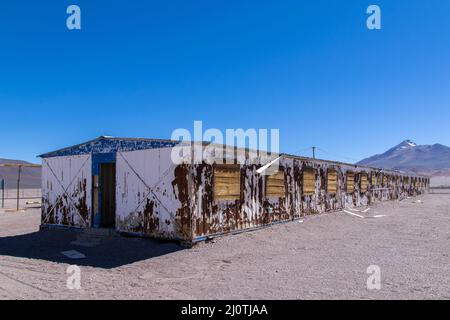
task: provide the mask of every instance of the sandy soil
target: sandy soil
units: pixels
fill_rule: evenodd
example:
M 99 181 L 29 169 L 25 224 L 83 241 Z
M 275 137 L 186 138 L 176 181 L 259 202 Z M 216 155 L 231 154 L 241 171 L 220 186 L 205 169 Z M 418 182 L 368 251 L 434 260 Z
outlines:
M 159 242 L 146 239 L 106 238 L 97 246 L 90 248 L 76 246 L 70 243 L 81 236 L 71 232 L 54 230 L 38 232 L 39 211 L 33 210 L 18 214 L 0 212 L 0 299 L 379 299 L 450 299 L 450 195 L 428 195 L 414 199 L 379 204 L 366 213 L 353 212 L 367 218 L 362 218 L 343 212 L 320 215 L 306 218 L 303 223 L 295 222 L 276 226 L 259 231 L 216 239 L 214 243 L 204 243 L 192 249 L 184 249 L 175 244 Z M 81 290 L 67 290 L 67 267 L 75 262 L 81 267 Z M 367 287 L 367 267 L 377 264 L 381 269 L 381 290 L 370 291 Z M 87 259 L 73 262 L 60 253 L 74 249 L 86 254 Z

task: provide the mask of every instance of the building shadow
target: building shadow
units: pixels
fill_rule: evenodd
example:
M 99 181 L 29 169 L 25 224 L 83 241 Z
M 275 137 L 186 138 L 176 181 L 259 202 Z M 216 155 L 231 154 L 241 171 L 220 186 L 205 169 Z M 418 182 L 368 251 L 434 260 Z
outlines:
M 38 232 L 22 235 L 0 238 L 0 255 L 13 257 L 43 260 L 59 263 L 82 266 L 88 266 L 98 268 L 111 269 L 169 254 L 186 249 L 176 243 L 151 239 L 141 238 L 113 237 L 102 240 L 99 244 L 93 247 L 83 247 L 75 245 L 72 242 L 76 241 L 79 234 L 75 232 L 67 230 L 44 230 Z M 87 259 L 73 260 L 64 256 L 61 252 L 75 250 L 85 255 Z

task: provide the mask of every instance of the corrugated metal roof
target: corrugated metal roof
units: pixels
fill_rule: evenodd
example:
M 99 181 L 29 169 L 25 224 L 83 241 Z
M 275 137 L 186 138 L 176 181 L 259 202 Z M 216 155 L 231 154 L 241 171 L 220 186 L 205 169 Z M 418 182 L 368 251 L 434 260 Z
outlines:
M 176 141 L 160 139 L 129 138 L 120 138 L 101 136 L 102 137 L 80 144 L 55 151 L 38 156 L 44 158 L 48 158 L 62 156 L 80 155 L 84 154 L 101 153 L 114 153 L 119 151 L 122 152 L 151 149 L 166 148 L 173 147 L 181 143 L 180 141 Z

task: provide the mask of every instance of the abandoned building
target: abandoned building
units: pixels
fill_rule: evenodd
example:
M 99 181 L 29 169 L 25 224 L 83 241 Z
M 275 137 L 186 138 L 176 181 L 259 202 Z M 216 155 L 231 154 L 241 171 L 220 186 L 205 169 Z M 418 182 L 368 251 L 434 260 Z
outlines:
M 169 239 L 193 243 L 215 236 L 258 228 L 272 224 L 296 220 L 308 215 L 340 210 L 349 207 L 367 206 L 379 201 L 394 200 L 427 192 L 430 182 L 427 177 L 407 175 L 398 172 L 283 154 L 270 157 L 279 161 L 279 170 L 274 175 L 260 175 L 258 170 L 268 163 L 266 159 L 260 163 L 223 164 L 212 157 L 209 162 L 181 164 L 174 164 L 171 157 L 172 151 L 181 142 L 153 139 L 133 139 L 102 137 L 79 145 L 42 155 L 42 195 L 43 199 L 42 228 L 58 227 L 82 229 L 93 228 L 106 228 L 113 229 L 122 234 Z M 236 148 L 225 147 L 227 157 L 236 157 Z

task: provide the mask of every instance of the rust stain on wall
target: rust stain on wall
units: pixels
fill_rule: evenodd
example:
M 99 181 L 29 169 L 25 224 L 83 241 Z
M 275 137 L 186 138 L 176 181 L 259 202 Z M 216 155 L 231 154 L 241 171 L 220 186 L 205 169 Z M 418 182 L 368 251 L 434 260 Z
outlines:
M 214 198 L 214 161 L 195 164 L 174 165 L 170 162 L 169 151 L 164 153 L 153 152 L 134 153 L 127 158 L 137 169 L 123 161 L 117 167 L 120 172 L 120 186 L 117 191 L 121 196 L 117 199 L 121 205 L 117 213 L 117 227 L 118 231 L 133 232 L 148 236 L 192 241 L 197 238 L 235 232 L 280 222 L 287 222 L 309 215 L 338 211 L 347 207 L 364 206 L 380 201 L 394 200 L 418 195 L 428 190 L 429 181 L 399 173 L 339 163 L 289 156 L 280 157 L 279 164 L 284 173 L 284 197 L 277 193 L 265 194 L 268 187 L 267 176 L 261 175 L 256 171 L 268 162 L 262 161 L 256 163 L 249 161 L 239 165 L 240 177 L 240 195 L 237 200 L 219 200 Z M 89 228 L 92 224 L 92 186 L 90 166 L 86 165 L 73 186 L 66 193 L 64 188 L 57 187 L 57 180 L 47 171 L 44 185 L 42 217 L 43 223 L 74 227 Z M 78 172 L 77 168 L 71 168 L 70 161 L 84 162 L 86 158 L 81 158 L 68 161 L 64 159 L 56 159 L 52 166 L 59 166 L 61 174 L 65 171 L 74 174 Z M 336 192 L 328 192 L 328 174 L 331 170 L 336 173 Z M 350 172 L 354 174 L 354 191 L 347 192 L 348 176 Z M 313 176 L 307 177 L 308 184 L 303 186 L 305 170 L 312 170 Z M 361 186 L 362 174 L 366 177 L 363 189 Z M 312 194 L 304 194 L 308 187 Z M 233 190 L 238 189 L 234 181 Z
M 241 165 L 241 196 L 239 201 L 216 201 L 213 197 L 213 187 L 214 183 L 213 166 L 205 164 L 194 167 L 194 192 L 196 196 L 193 200 L 194 209 L 192 213 L 195 220 L 194 237 L 227 233 L 274 223 L 294 220 L 306 215 L 337 211 L 349 207 L 370 205 L 377 201 L 393 200 L 418 194 L 425 191 L 417 188 L 405 187 L 402 183 L 394 184 L 392 179 L 387 182 L 382 178 L 389 173 L 376 173 L 368 169 L 349 165 L 304 159 L 294 159 L 286 157 L 280 161 L 285 174 L 285 182 L 286 196 L 278 198 L 265 198 L 265 177 L 257 174 L 256 171 L 261 165 Z M 303 172 L 307 169 L 313 169 L 315 173 L 315 193 L 311 195 L 303 195 Z M 332 194 L 327 193 L 327 174 L 329 170 L 336 172 L 337 178 L 337 192 Z M 347 172 L 354 173 L 354 192 L 347 192 Z M 368 186 L 365 192 L 361 191 L 361 175 L 367 175 Z M 373 186 L 371 182 L 374 174 L 380 174 L 379 184 Z
M 186 165 L 180 165 L 175 168 L 175 178 L 172 183 L 173 191 L 175 196 L 181 203 L 181 207 L 177 210 L 175 223 L 176 225 L 176 233 L 182 236 L 184 238 L 189 240 L 192 236 L 191 227 L 191 220 L 190 209 L 191 207 L 190 198 L 189 179 L 191 172 L 190 166 Z
M 72 193 L 73 194 L 64 194 L 57 196 L 53 203 L 50 202 L 47 197 L 43 196 L 43 202 L 42 219 L 48 224 L 55 224 L 70 227 L 86 227 L 90 226 L 90 212 L 87 203 L 87 179 L 81 179 Z M 81 217 L 83 222 L 76 222 L 75 219 L 77 216 Z
M 155 209 L 156 205 L 154 201 L 147 199 L 142 215 L 143 217 L 143 225 L 142 232 L 146 234 L 153 234 L 157 232 L 159 228 L 159 218 L 155 213 Z

